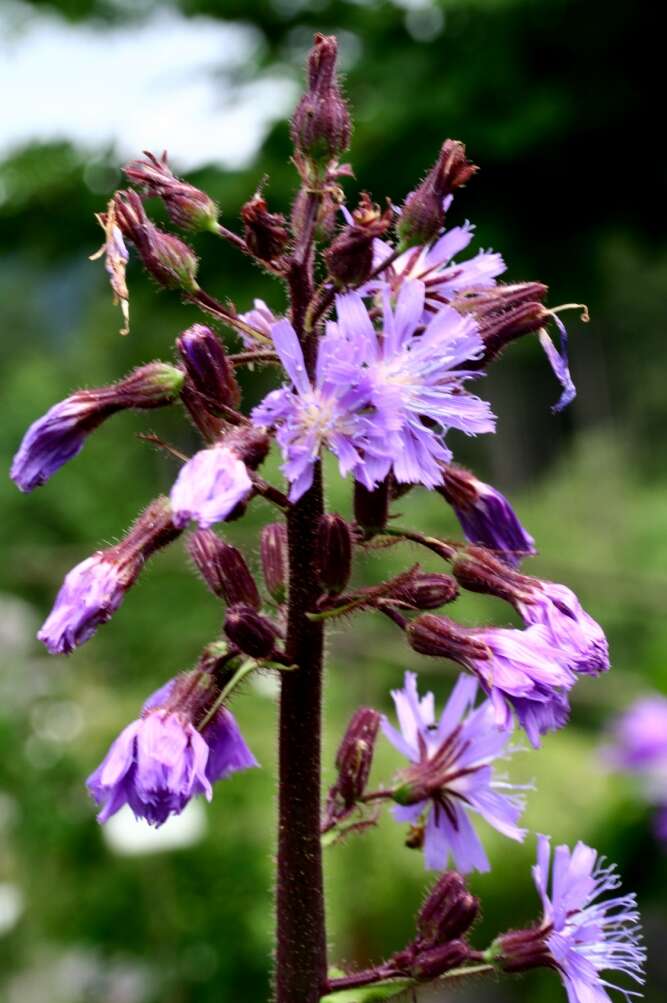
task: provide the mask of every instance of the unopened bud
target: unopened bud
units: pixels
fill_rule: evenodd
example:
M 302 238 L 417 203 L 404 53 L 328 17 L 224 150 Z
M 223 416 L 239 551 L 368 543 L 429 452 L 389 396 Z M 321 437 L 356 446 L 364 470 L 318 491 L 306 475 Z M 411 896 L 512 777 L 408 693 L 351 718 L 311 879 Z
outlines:
M 197 530 L 188 540 L 188 550 L 198 570 L 211 592 L 230 606 L 244 604 L 259 610 L 261 604 L 261 599 L 254 579 L 242 554 L 238 549 L 224 541 L 211 529 Z
M 204 192 L 174 175 L 168 164 L 166 152 L 159 158 L 147 151 L 143 151 L 145 159 L 134 160 L 124 167 L 124 172 L 131 181 L 141 186 L 147 195 L 161 198 L 173 223 L 182 228 L 197 231 L 210 230 L 214 232 L 218 225 L 219 210 L 215 202 Z
M 426 573 L 420 572 L 405 586 L 400 595 L 401 600 L 418 610 L 429 610 L 436 609 L 455 600 L 458 596 L 459 592 L 456 580 L 449 575 L 438 573 Z
M 358 207 L 353 214 L 353 223 L 347 226 L 339 233 L 325 253 L 325 258 L 330 274 L 340 286 L 358 286 L 367 280 L 373 268 L 373 244 L 375 239 L 383 235 L 392 223 L 391 208 L 382 213 L 378 206 L 373 204 L 367 194 L 363 193 Z
M 335 763 L 338 770 L 338 777 L 330 792 L 330 799 L 340 799 L 345 810 L 352 808 L 364 793 L 372 765 L 374 749 L 380 723 L 381 715 L 372 708 L 362 707 L 355 712 L 348 726 L 337 753 Z
M 333 513 L 323 515 L 319 522 L 317 532 L 317 567 L 320 584 L 329 594 L 336 595 L 342 592 L 350 578 L 352 557 L 352 538 L 349 524 L 340 516 Z
M 458 552 L 452 567 L 456 579 L 466 590 L 483 594 L 493 595 L 511 603 L 522 601 L 530 601 L 531 594 L 535 591 L 533 578 L 518 573 L 483 547 L 471 545 Z
M 505 972 L 512 973 L 522 972 L 541 967 L 556 968 L 557 964 L 552 955 L 547 944 L 548 930 L 539 927 L 535 928 L 509 932 L 502 935 L 495 940 L 489 952 L 493 959 Z
M 424 614 L 411 622 L 406 629 L 406 636 L 411 647 L 419 653 L 436 657 L 444 657 L 460 662 L 469 658 L 484 659 L 489 658 L 489 651 L 485 643 L 464 628 L 445 617 L 432 614 Z
M 446 942 L 460 937 L 470 928 L 478 913 L 478 900 L 468 892 L 464 879 L 457 872 L 448 871 L 441 876 L 431 890 L 418 915 L 417 925 L 421 940 L 427 945 Z
M 337 42 L 336 37 L 317 34 L 308 58 L 308 89 L 298 104 L 293 117 L 291 127 L 292 138 L 298 151 L 315 163 L 324 165 L 344 152 L 349 144 L 351 132 L 351 122 L 347 105 L 341 93 L 336 76 Z
M 436 237 L 444 224 L 445 210 L 444 200 L 458 187 L 466 183 L 478 169 L 465 157 L 465 146 L 460 142 L 448 139 L 443 143 L 438 160 L 420 186 L 407 196 L 397 227 L 400 242 L 403 249 L 428 243 Z
M 387 476 L 372 492 L 360 482 L 354 481 L 354 514 L 356 523 L 369 537 L 382 531 L 385 527 L 387 522 L 389 507 L 390 480 Z
M 285 218 L 282 214 L 269 212 L 264 199 L 258 192 L 252 199 L 245 203 L 241 210 L 241 215 L 244 225 L 244 236 L 247 246 L 254 256 L 263 261 L 271 261 L 279 257 L 284 251 L 289 240 L 289 234 Z
M 226 432 L 221 444 L 235 453 L 251 471 L 257 469 L 266 457 L 270 447 L 270 438 L 264 431 L 251 425 L 244 425 Z
M 268 592 L 276 602 L 281 603 L 285 601 L 286 595 L 288 565 L 287 538 L 286 526 L 282 523 L 272 523 L 263 527 L 260 539 L 260 553 L 264 578 Z
M 240 391 L 232 366 L 229 362 L 223 344 L 210 328 L 200 324 L 195 324 L 180 335 L 177 341 L 177 346 L 193 389 L 202 408 L 214 415 L 221 416 L 221 406 L 235 408 L 240 402 Z
M 146 269 L 159 284 L 169 289 L 181 289 L 191 292 L 197 291 L 196 275 L 198 268 L 198 260 L 191 248 L 178 238 L 159 229 L 146 216 L 140 197 L 134 191 L 122 191 L 116 193 L 113 200 L 117 222 L 123 235 L 134 244 Z
M 467 944 L 460 940 L 456 940 L 443 944 L 418 952 L 410 968 L 410 973 L 412 977 L 420 981 L 432 981 L 447 972 L 462 965 L 469 957 L 470 950 Z
M 506 345 L 522 335 L 540 330 L 550 318 L 550 313 L 542 302 L 548 291 L 548 287 L 538 282 L 528 282 L 509 285 L 501 285 L 474 293 L 469 293 L 456 298 L 452 305 L 461 313 L 470 313 L 475 317 L 485 348 L 482 358 L 471 362 L 473 368 L 482 367 L 499 355 Z
M 240 604 L 228 609 L 225 619 L 224 628 L 227 637 L 243 652 L 255 658 L 270 658 L 274 650 L 276 635 L 276 630 L 269 620 L 262 616 L 251 606 Z

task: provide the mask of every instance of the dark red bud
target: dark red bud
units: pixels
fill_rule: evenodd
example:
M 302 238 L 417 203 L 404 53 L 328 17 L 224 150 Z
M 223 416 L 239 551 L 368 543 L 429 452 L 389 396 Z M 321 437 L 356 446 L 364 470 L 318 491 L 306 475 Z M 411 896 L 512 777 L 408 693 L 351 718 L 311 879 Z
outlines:
M 225 617 L 224 629 L 227 636 L 241 651 L 255 658 L 270 658 L 274 650 L 277 633 L 275 628 L 269 620 L 261 615 L 251 606 L 240 604 L 229 608 Z
M 426 613 L 414 620 L 406 627 L 406 636 L 412 649 L 424 655 L 449 658 L 454 661 L 465 663 L 469 658 L 488 659 L 489 651 L 484 642 L 478 639 L 469 631 L 445 617 Z
M 282 523 L 272 523 L 263 527 L 260 540 L 260 552 L 264 578 L 268 592 L 275 601 L 279 603 L 284 602 L 286 597 L 288 565 L 287 536 L 286 526 Z
M 181 334 L 177 341 L 177 346 L 193 389 L 201 408 L 218 417 L 224 415 L 221 406 L 236 408 L 240 402 L 240 391 L 232 366 L 228 360 L 223 344 L 210 328 L 200 324 L 195 324 Z
M 461 936 L 470 928 L 478 913 L 478 900 L 468 892 L 464 879 L 458 873 L 449 871 L 441 876 L 431 890 L 418 915 L 417 925 L 420 936 L 425 945 L 429 945 L 450 941 Z
M 385 233 L 392 221 L 391 208 L 382 213 L 378 206 L 372 203 L 367 193 L 363 193 L 358 207 L 353 214 L 353 223 L 347 226 L 339 233 L 325 253 L 325 258 L 330 274 L 340 286 L 356 286 L 366 281 L 372 272 L 373 262 L 373 241 Z
M 521 574 L 515 571 L 482 546 L 469 545 L 464 549 L 459 551 L 452 565 L 452 569 L 457 581 L 468 591 L 493 595 L 511 603 L 530 600 L 531 595 L 540 587 L 536 579 Z
M 290 237 L 285 218 L 282 214 L 268 212 L 266 200 L 257 194 L 241 208 L 241 215 L 244 225 L 244 237 L 249 250 L 259 259 L 265 261 L 271 261 L 279 257 L 285 249 Z
M 332 595 L 336 595 L 343 591 L 350 578 L 352 562 L 352 537 L 349 525 L 341 516 L 333 513 L 322 515 L 318 525 L 316 544 L 316 557 L 319 580 L 323 588 Z
M 124 172 L 131 181 L 141 186 L 148 196 L 161 198 L 173 223 L 182 228 L 194 230 L 213 230 L 217 227 L 219 211 L 215 202 L 204 192 L 176 177 L 172 172 L 168 164 L 166 152 L 159 158 L 147 151 L 143 151 L 145 159 L 134 160 L 123 168 Z
M 347 105 L 340 91 L 336 75 L 337 41 L 335 37 L 316 34 L 308 59 L 308 89 L 298 104 L 293 117 L 291 127 L 292 138 L 298 151 L 315 163 L 325 164 L 345 151 L 349 144 L 351 132 L 351 122 Z
M 146 269 L 159 284 L 169 289 L 182 289 L 192 292 L 197 290 L 196 276 L 198 268 L 198 260 L 191 248 L 178 238 L 159 229 L 146 216 L 140 197 L 133 191 L 120 191 L 115 194 L 113 202 L 117 222 L 124 236 L 133 242 Z
M 551 315 L 542 302 L 548 291 L 548 287 L 536 281 L 509 285 L 500 285 L 490 289 L 463 295 L 454 299 L 452 304 L 460 313 L 471 313 L 476 319 L 485 348 L 484 357 L 471 363 L 474 368 L 479 368 L 498 356 L 508 343 L 525 334 L 537 331 L 548 321 Z
M 364 793 L 371 769 L 375 744 L 381 718 L 380 714 L 372 708 L 362 707 L 356 711 L 349 723 L 336 755 L 337 779 L 329 794 L 330 799 L 341 801 L 344 808 L 349 811 Z
M 244 604 L 259 609 L 261 605 L 261 599 L 254 579 L 242 554 L 238 549 L 224 541 L 211 529 L 198 530 L 190 536 L 187 545 L 189 553 L 202 577 L 212 593 L 229 605 Z
M 250 425 L 243 425 L 226 433 L 220 444 L 224 445 L 234 451 L 250 469 L 255 470 L 265 459 L 270 447 L 270 438 L 266 433 Z
M 409 970 L 412 977 L 420 981 L 432 981 L 447 972 L 462 965 L 469 957 L 470 949 L 463 941 L 456 940 L 443 944 L 418 952 Z
M 466 183 L 478 169 L 465 157 L 465 146 L 460 142 L 448 139 L 443 143 L 438 160 L 420 186 L 407 197 L 398 222 L 397 228 L 401 244 L 404 248 L 428 243 L 436 237 L 444 224 L 445 214 L 444 199 L 458 187 Z
M 354 482 L 354 514 L 356 523 L 364 532 L 367 538 L 382 531 L 386 526 L 389 508 L 390 486 L 390 478 L 388 477 L 379 484 L 375 490 L 371 491 L 358 481 Z
M 137 578 L 144 564 L 153 553 L 169 544 L 183 532 L 174 526 L 170 501 L 167 497 L 161 496 L 154 500 L 138 517 L 128 532 L 118 543 L 104 551 L 105 559 L 115 564 L 120 568 L 124 586 L 129 587 Z
M 419 572 L 405 588 L 398 598 L 419 610 L 429 610 L 436 609 L 455 600 L 459 593 L 457 582 L 449 575 L 437 573 L 423 573 Z
M 509 932 L 502 935 L 495 940 L 492 946 L 492 951 L 496 961 L 504 971 L 511 973 L 526 971 L 540 967 L 556 968 L 557 965 L 550 952 L 547 943 L 548 930 L 537 928 Z

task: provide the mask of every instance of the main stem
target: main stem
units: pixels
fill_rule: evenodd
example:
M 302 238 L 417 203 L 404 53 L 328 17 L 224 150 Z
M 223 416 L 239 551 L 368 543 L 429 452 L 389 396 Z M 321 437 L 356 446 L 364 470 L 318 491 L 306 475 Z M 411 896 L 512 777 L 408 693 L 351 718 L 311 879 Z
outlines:
M 323 511 L 322 477 L 319 462 L 315 469 L 313 485 L 288 511 L 289 585 L 286 655 L 299 669 L 282 674 L 279 735 L 279 820 L 277 877 L 276 1003 L 317 1003 L 326 984 L 327 960 L 320 827 L 321 803 L 321 714 L 324 624 L 310 621 L 305 614 L 312 610 L 320 592 L 315 573 L 315 546 L 318 523 Z M 293 324 L 303 344 L 307 370 L 313 375 L 316 351 L 313 339 L 304 339 L 303 319 L 313 292 L 311 241 L 318 197 L 311 193 L 303 231 L 300 235 L 289 278 Z

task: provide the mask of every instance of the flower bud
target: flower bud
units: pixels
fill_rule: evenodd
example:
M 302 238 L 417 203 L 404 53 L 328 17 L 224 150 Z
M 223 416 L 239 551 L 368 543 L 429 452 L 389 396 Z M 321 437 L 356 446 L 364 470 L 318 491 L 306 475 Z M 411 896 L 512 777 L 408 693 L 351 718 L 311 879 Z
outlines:
M 390 478 L 386 477 L 372 492 L 359 481 L 354 482 L 354 514 L 356 523 L 364 532 L 366 536 L 370 537 L 377 533 L 382 532 L 386 525 L 389 507 Z
M 210 328 L 200 324 L 195 324 L 182 333 L 177 340 L 177 346 L 191 384 L 202 407 L 212 414 L 221 416 L 220 405 L 235 408 L 239 405 L 241 396 L 232 365 L 229 363 L 223 344 Z
M 253 607 L 243 604 L 238 604 L 229 608 L 225 618 L 224 629 L 227 636 L 241 651 L 255 658 L 270 658 L 274 650 L 276 635 L 276 630 L 269 620 L 258 613 Z
M 410 967 L 410 973 L 412 977 L 420 981 L 432 981 L 447 972 L 458 967 L 468 959 L 470 952 L 469 946 L 460 940 L 455 940 L 418 952 Z
M 466 183 L 477 170 L 476 166 L 466 159 L 464 145 L 460 142 L 448 139 L 443 143 L 438 160 L 420 186 L 407 196 L 397 227 L 400 243 L 403 249 L 428 243 L 437 236 L 444 223 L 445 213 L 444 200 L 458 187 Z
M 460 313 L 471 313 L 477 322 L 486 349 L 481 359 L 471 361 L 471 368 L 481 368 L 500 354 L 507 344 L 525 334 L 537 331 L 547 322 L 551 315 L 542 302 L 548 291 L 548 287 L 538 282 L 528 282 L 509 285 L 502 285 L 457 297 L 452 304 Z
M 436 609 L 455 600 L 459 593 L 457 582 L 449 575 L 438 573 L 429 573 L 419 572 L 405 587 L 399 596 L 402 601 L 419 610 L 429 610 Z
M 271 441 L 267 433 L 258 428 L 251 425 L 243 425 L 226 433 L 221 444 L 235 453 L 245 464 L 249 469 L 254 470 L 258 468 L 266 457 L 270 447 Z
M 269 212 L 264 198 L 258 193 L 241 208 L 241 215 L 244 225 L 244 238 L 249 249 L 254 256 L 263 261 L 271 261 L 279 257 L 285 249 L 289 241 L 289 232 L 287 228 L 285 218 L 282 214 Z
M 512 973 L 522 972 L 541 967 L 553 968 L 557 966 L 547 944 L 548 931 L 540 927 L 535 928 L 509 932 L 502 935 L 495 940 L 490 950 L 494 960 L 505 972 Z
M 412 621 L 406 628 L 406 636 L 411 647 L 419 653 L 430 656 L 450 658 L 454 661 L 464 661 L 469 658 L 486 659 L 490 656 L 487 645 L 473 636 L 469 631 L 445 617 L 432 614 L 424 614 Z
M 122 191 L 116 193 L 113 199 L 117 222 L 123 235 L 133 242 L 146 269 L 159 284 L 170 289 L 182 289 L 189 292 L 197 291 L 196 275 L 198 268 L 198 260 L 193 251 L 180 239 L 159 229 L 146 216 L 140 197 L 134 191 Z
M 353 213 L 353 223 L 347 226 L 339 233 L 325 253 L 325 258 L 330 275 L 340 286 L 358 286 L 367 280 L 373 268 L 373 241 L 384 234 L 391 224 L 392 216 L 390 208 L 381 214 L 379 207 L 373 204 L 367 194 L 363 193 L 358 207 Z
M 288 547 L 286 526 L 282 523 L 271 523 L 263 527 L 260 539 L 260 553 L 264 578 L 267 590 L 271 596 L 276 602 L 281 603 L 285 602 L 288 568 Z
M 325 166 L 331 160 L 343 153 L 348 148 L 351 132 L 351 123 L 347 105 L 341 94 L 336 75 L 337 41 L 335 37 L 316 34 L 308 59 L 308 89 L 297 106 L 291 124 L 291 134 L 297 150 L 316 164 Z
M 511 603 L 522 601 L 529 601 L 534 590 L 534 580 L 515 571 L 485 548 L 472 545 L 458 552 L 452 567 L 456 579 L 466 590 L 483 594 L 493 595 Z
M 131 162 L 123 168 L 124 172 L 131 181 L 141 186 L 148 196 L 161 198 L 173 223 L 182 228 L 197 231 L 211 230 L 215 232 L 218 225 L 219 210 L 216 204 L 206 193 L 176 177 L 172 172 L 168 164 L 166 151 L 160 159 L 148 151 L 144 151 L 145 160 L 139 159 Z
M 464 879 L 456 872 L 448 871 L 441 876 L 431 890 L 418 915 L 417 925 L 421 940 L 427 946 L 449 941 L 462 936 L 470 928 L 478 913 L 478 900 L 468 892 Z
M 28 492 L 42 484 L 81 450 L 89 434 L 112 414 L 128 408 L 151 409 L 170 404 L 176 399 L 185 379 L 181 370 L 165 363 L 155 362 L 134 370 L 122 380 L 109 386 L 79 391 L 55 405 L 42 417 L 32 424 L 26 433 L 12 464 L 11 477 L 22 491 Z
M 261 599 L 254 579 L 243 556 L 239 550 L 224 541 L 210 528 L 193 532 L 187 543 L 188 550 L 199 572 L 212 593 L 230 605 L 245 604 L 259 610 L 261 604 Z
M 362 707 L 357 710 L 351 719 L 337 752 L 335 763 L 338 770 L 338 777 L 329 794 L 329 799 L 342 802 L 343 810 L 350 810 L 364 793 L 371 769 L 375 744 L 381 719 L 381 715 L 372 708 Z
M 319 520 L 316 543 L 317 548 L 316 557 L 319 580 L 323 588 L 332 595 L 336 595 L 343 591 L 350 578 L 352 557 L 352 537 L 348 523 L 338 513 L 324 514 Z

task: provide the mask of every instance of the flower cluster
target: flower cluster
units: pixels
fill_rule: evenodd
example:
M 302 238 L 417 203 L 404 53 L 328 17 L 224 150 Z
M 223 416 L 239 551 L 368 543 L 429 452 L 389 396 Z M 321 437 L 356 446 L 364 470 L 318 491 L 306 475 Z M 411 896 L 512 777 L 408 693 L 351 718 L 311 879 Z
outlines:
M 214 782 L 257 765 L 229 707 L 244 678 L 257 670 L 281 675 L 277 1003 L 306 999 L 396 978 L 406 985 L 491 969 L 517 972 L 538 964 L 559 970 L 572 1003 L 607 1003 L 607 968 L 639 979 L 643 958 L 633 896 L 598 897 L 617 888 L 617 878 L 586 845 L 556 849 L 551 893 L 547 891 L 549 843 L 540 836 L 536 881 L 545 910 L 539 927 L 504 934 L 484 953 L 470 946 L 469 932 L 479 908 L 462 875 L 492 867 L 476 825 L 479 818 L 504 837 L 521 842 L 524 793 L 497 768 L 519 748 L 518 731 L 534 746 L 569 719 L 571 694 L 580 676 L 596 676 L 610 668 L 605 634 L 568 586 L 528 576 L 520 566 L 537 548 L 504 494 L 454 462 L 457 432 L 472 437 L 496 431 L 491 407 L 470 389 L 515 338 L 536 333 L 564 389 L 557 410 L 574 398 L 562 321 L 544 304 L 548 288 L 539 282 L 498 283 L 508 266 L 498 252 L 482 251 L 461 260 L 475 233 L 470 222 L 446 228 L 454 196 L 477 172 L 459 141 L 446 139 L 431 170 L 397 210 L 388 199 L 383 210 L 366 192 L 350 213 L 342 186 L 352 167 L 339 161 L 352 136 L 350 114 L 336 78 L 336 39 L 318 35 L 309 57 L 309 83 L 292 119 L 293 160 L 302 182 L 289 215 L 270 210 L 263 189 L 242 205 L 240 235 L 220 224 L 217 202 L 172 172 L 166 158 L 147 153 L 124 169 L 135 189 L 115 193 L 99 220 L 105 231 L 105 265 L 128 327 L 129 295 L 124 276 L 130 247 L 155 281 L 240 337 L 244 350 L 230 355 L 219 331 L 197 322 L 173 338 L 175 362 L 151 361 L 110 386 L 76 392 L 34 422 L 17 451 L 10 475 L 23 492 L 37 488 L 80 452 L 89 434 L 120 410 L 181 407 L 201 440 L 189 453 L 149 436 L 182 462 L 167 496 L 152 501 L 117 544 L 95 552 L 69 571 L 38 636 L 52 655 L 71 654 L 116 613 L 152 555 L 184 535 L 188 556 L 214 599 L 224 605 L 219 629 L 189 668 L 148 698 L 138 719 L 125 726 L 87 782 L 102 823 L 125 805 L 148 823 L 160 826 L 198 794 L 210 799 Z M 373 827 L 387 801 L 397 822 L 409 824 L 406 846 L 423 849 L 425 866 L 441 873 L 420 911 L 413 940 L 373 970 L 321 980 L 327 970 L 320 847 Z M 406 657 L 427 656 L 436 672 L 452 661 L 463 670 L 436 718 L 434 693 L 419 697 L 416 673 L 406 671 L 403 688 L 392 691 L 398 728 L 378 709 L 363 706 L 354 713 L 337 751 L 336 773 L 319 820 L 320 681 L 326 623 L 331 619 L 371 613 L 389 619 L 406 643 Z M 143 197 L 160 197 L 174 226 L 225 240 L 282 283 L 289 301 L 275 310 L 259 299 L 245 313 L 211 295 L 197 283 L 199 257 L 181 238 L 153 224 Z M 637 709 L 617 730 L 617 757 L 634 770 L 667 763 L 664 708 L 654 703 Z M 240 518 L 258 495 L 277 510 L 276 521 L 262 527 L 259 550 L 265 588 L 255 577 L 252 560 L 220 535 L 219 525 Z M 356 587 L 355 566 L 371 547 L 408 546 L 441 565 L 434 569 L 413 563 L 390 579 Z M 420 486 L 436 493 L 448 505 L 446 537 L 427 534 L 401 523 L 396 507 L 403 494 Z M 511 605 L 521 625 L 464 626 L 448 613 L 463 591 L 488 593 Z M 328 450 L 351 487 L 353 518 L 324 510 L 322 458 Z M 243 409 L 238 367 L 279 366 L 275 387 L 249 412 Z M 392 780 L 368 790 L 380 733 L 405 759 Z M 274 443 L 287 484 L 271 484 L 259 471 Z M 312 969 L 303 974 L 302 928 L 312 940 Z M 545 329 L 553 320 L 562 336 L 558 352 Z

